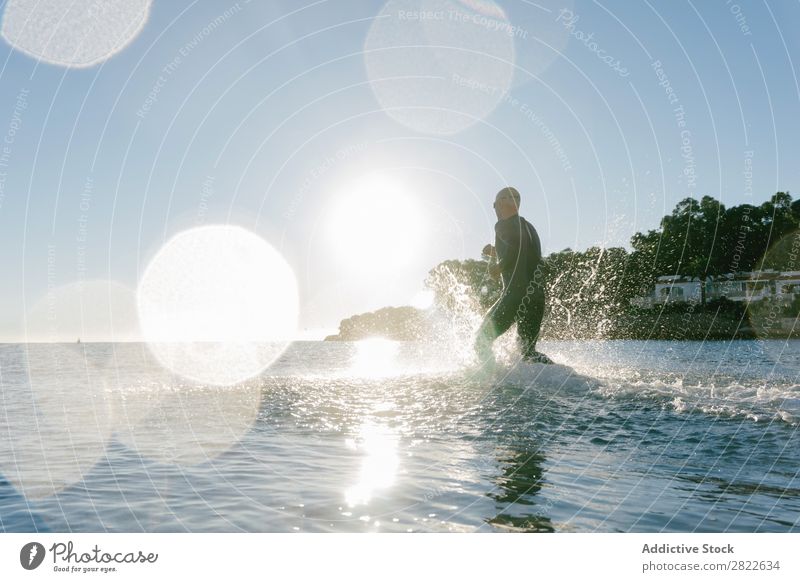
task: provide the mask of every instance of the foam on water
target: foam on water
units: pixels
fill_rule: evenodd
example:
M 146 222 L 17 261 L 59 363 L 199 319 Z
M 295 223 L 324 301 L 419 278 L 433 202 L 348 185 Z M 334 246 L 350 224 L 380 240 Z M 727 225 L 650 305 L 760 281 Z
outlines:
M 757 422 L 779 421 L 797 425 L 800 414 L 800 386 L 795 385 L 779 386 L 744 386 L 736 383 L 727 385 L 716 386 L 712 384 L 687 386 L 680 380 L 668 383 L 659 381 L 639 382 L 606 382 L 596 389 L 596 393 L 606 398 L 615 399 L 650 400 L 672 408 L 679 413 L 698 412 L 716 416 L 743 417 Z

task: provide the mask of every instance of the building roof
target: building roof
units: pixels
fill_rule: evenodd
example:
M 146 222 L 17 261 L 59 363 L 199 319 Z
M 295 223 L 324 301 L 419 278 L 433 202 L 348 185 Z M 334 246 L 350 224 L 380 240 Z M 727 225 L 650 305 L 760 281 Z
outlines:
M 728 273 L 718 276 L 713 280 L 721 282 L 744 282 L 773 281 L 777 280 L 784 281 L 796 281 L 800 282 L 800 271 L 787 271 L 781 272 L 773 270 L 762 270 L 764 271 Z M 669 284 L 695 282 L 699 282 L 699 278 L 693 277 L 673 275 L 663 275 L 657 277 L 657 284 Z M 711 280 L 710 276 L 707 281 Z

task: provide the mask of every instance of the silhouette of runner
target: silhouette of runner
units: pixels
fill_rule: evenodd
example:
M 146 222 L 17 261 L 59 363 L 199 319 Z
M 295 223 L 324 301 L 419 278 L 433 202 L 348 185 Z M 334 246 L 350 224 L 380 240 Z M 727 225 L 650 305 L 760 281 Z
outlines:
M 512 324 L 516 321 L 522 356 L 528 362 L 553 363 L 547 356 L 535 350 L 545 306 L 545 293 L 543 275 L 540 269 L 542 257 L 539 237 L 534 227 L 518 213 L 521 197 L 515 188 L 505 187 L 496 194 L 494 207 L 498 220 L 495 226 L 495 245 L 485 245 L 483 254 L 497 261 L 490 263 L 489 270 L 493 277 L 502 276 L 503 286 L 501 297 L 488 311 L 477 333 L 475 347 L 479 362 L 493 361 L 491 346 L 495 339 L 507 331 Z

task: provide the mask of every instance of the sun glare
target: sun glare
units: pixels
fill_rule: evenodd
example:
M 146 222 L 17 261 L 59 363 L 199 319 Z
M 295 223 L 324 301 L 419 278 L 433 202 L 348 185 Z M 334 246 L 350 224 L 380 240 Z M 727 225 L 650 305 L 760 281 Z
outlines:
M 358 341 L 356 345 L 356 351 L 349 371 L 356 375 L 366 377 L 378 377 L 389 376 L 397 372 L 397 356 L 399 349 L 399 344 L 394 341 L 378 337 Z
M 425 310 L 433 306 L 435 299 L 435 295 L 433 291 L 429 289 L 423 289 L 414 295 L 411 301 L 411 305 L 415 308 Z
M 360 427 L 357 449 L 362 451 L 364 455 L 359 476 L 358 482 L 345 491 L 345 502 L 350 506 L 368 504 L 377 491 L 388 488 L 394 483 L 399 465 L 399 459 L 397 451 L 398 438 L 394 431 L 387 426 L 367 421 Z
M 346 265 L 372 271 L 391 270 L 408 263 L 419 253 L 424 232 L 423 214 L 419 204 L 403 187 L 401 183 L 381 174 L 370 174 L 348 185 L 338 194 L 327 218 L 328 236 L 337 255 Z

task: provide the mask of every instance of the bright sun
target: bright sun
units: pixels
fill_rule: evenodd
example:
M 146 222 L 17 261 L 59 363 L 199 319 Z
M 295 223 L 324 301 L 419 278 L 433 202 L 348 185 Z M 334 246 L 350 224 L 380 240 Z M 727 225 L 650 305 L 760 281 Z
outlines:
M 385 175 L 374 173 L 363 177 L 349 184 L 338 193 L 334 204 L 327 217 L 328 238 L 337 254 L 347 265 L 372 270 L 394 269 L 407 263 L 418 254 L 424 230 L 422 210 L 417 202 L 404 188 L 402 184 Z

